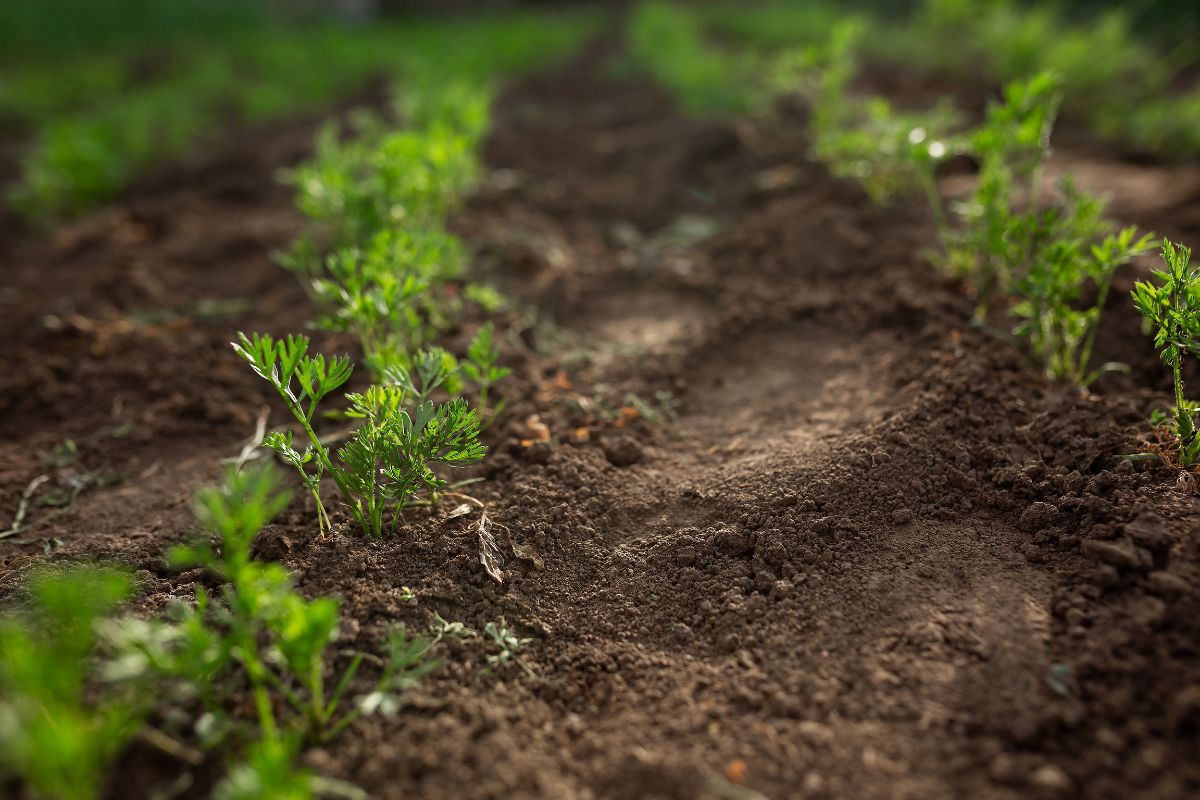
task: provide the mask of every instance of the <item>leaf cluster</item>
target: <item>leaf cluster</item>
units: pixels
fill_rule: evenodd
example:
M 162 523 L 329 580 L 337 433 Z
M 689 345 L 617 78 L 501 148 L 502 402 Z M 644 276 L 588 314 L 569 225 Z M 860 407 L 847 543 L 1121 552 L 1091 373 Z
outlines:
M 63 569 L 44 568 L 29 577 L 29 611 L 0 618 L 0 775 L 21 777 L 34 796 L 59 800 L 90 800 L 97 797 L 107 770 L 138 731 L 149 709 L 144 696 L 131 686 L 97 695 L 87 690 L 90 665 L 99 639 L 97 625 L 132 594 L 132 582 L 127 574 L 111 568 L 82 566 Z
M 744 113 L 761 105 L 766 96 L 755 90 L 754 76 L 758 68 L 757 62 L 745 53 L 724 50 L 706 41 L 699 19 L 693 10 L 671 3 L 653 0 L 638 4 L 630 18 L 627 36 L 629 49 L 633 57 L 655 80 L 676 97 L 688 112 L 703 116 L 715 116 Z
M 446 230 L 446 218 L 477 181 L 480 170 L 476 154 L 488 127 L 490 102 L 494 93 L 489 84 L 471 80 L 430 77 L 416 81 L 396 102 L 399 128 L 378 114 L 359 113 L 348 132 L 330 125 L 320 133 L 315 156 L 289 173 L 289 180 L 297 189 L 297 204 L 313 225 L 279 261 L 302 279 L 323 312 L 316 322 L 322 329 L 352 332 L 362 343 L 367 365 L 378 380 L 390 366 L 411 367 L 411 355 L 458 322 L 466 300 L 485 298 L 480 304 L 490 308 L 495 296 L 463 280 L 466 253 L 460 241 Z
M 479 441 L 480 423 L 478 412 L 459 396 L 439 403 L 429 397 L 441 389 L 461 389 L 463 366 L 445 350 L 433 349 L 419 353 L 411 370 L 394 364 L 386 370 L 386 382 L 370 386 L 365 392 L 346 394 L 349 405 L 346 416 L 357 423 L 344 445 L 336 451 L 336 462 L 313 426 L 319 403 L 348 380 L 352 367 L 347 358 L 308 354 L 309 339 L 294 335 L 280 341 L 259 333 L 249 337 L 241 334 L 234 351 L 272 385 L 308 438 L 302 450 L 297 448 L 292 432 L 273 432 L 263 442 L 295 470 L 315 500 L 322 536 L 331 524 L 321 500 L 320 485 L 325 475 L 332 479 L 363 532 L 377 538 L 383 535 L 385 509 L 393 508 L 392 528 L 398 520 L 398 512 L 420 492 L 437 493 L 448 485 L 431 467 L 435 464 L 459 469 L 482 460 L 486 450 Z M 481 359 L 464 362 L 470 373 L 488 379 L 504 374 L 491 359 L 490 328 L 483 329 L 471 348 Z
M 282 565 L 252 560 L 249 547 L 261 528 L 285 506 L 289 498 L 273 468 L 228 472 L 222 485 L 201 490 L 196 499 L 197 515 L 217 537 L 173 550 L 169 562 L 178 569 L 203 568 L 223 583 L 217 595 L 198 588 L 194 604 L 177 603 L 167 619 L 145 620 L 126 618 L 110 622 L 105 635 L 118 656 L 105 668 L 109 680 L 156 682 L 161 696 L 177 701 L 198 701 L 205 712 L 196 728 L 207 748 L 232 739 L 248 743 L 245 759 L 233 767 L 216 792 L 217 798 L 246 798 L 266 796 L 308 797 L 317 779 L 293 764 L 302 747 L 329 741 L 364 714 L 396 712 L 403 693 L 440 664 L 427 656 L 439 637 L 411 636 L 399 625 L 389 632 L 383 658 L 359 652 L 331 652 L 338 637 L 339 602 L 331 597 L 305 598 L 296 590 L 291 575 Z M 248 692 L 253 699 L 255 719 L 250 726 L 229 711 L 229 698 Z M 368 691 L 354 693 L 353 685 L 367 663 L 377 671 Z
M 1154 341 L 1163 361 L 1172 371 L 1176 403 L 1173 412 L 1175 432 L 1180 448 L 1180 464 L 1188 468 L 1200 461 L 1200 436 L 1197 432 L 1197 418 L 1200 406 L 1185 398 L 1182 373 L 1185 356 L 1200 356 L 1200 265 L 1192 265 L 1190 248 L 1164 240 L 1161 253 L 1165 269 L 1154 271 L 1154 281 L 1138 281 L 1131 292 L 1136 308 L 1153 327 Z

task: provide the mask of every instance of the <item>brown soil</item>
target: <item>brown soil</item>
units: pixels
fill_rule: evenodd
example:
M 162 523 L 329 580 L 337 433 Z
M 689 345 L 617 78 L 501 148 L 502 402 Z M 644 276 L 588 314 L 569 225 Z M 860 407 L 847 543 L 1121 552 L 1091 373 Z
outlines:
M 1200 692 L 1197 503 L 1172 469 L 1136 466 L 1118 456 L 1138 450 L 1148 412 L 1166 401 L 1164 374 L 1123 295 L 1113 301 L 1100 349 L 1133 367 L 1087 395 L 1048 383 L 1003 338 L 970 326 L 970 302 L 927 264 L 933 228 L 915 205 L 883 209 L 809 160 L 797 126 L 764 129 L 685 120 L 654 90 L 600 80 L 587 60 L 551 76 L 523 81 L 501 97 L 487 157 L 493 176 L 455 221 L 483 272 L 518 300 L 508 344 L 510 413 L 492 432 L 493 452 L 471 489 L 510 530 L 502 585 L 487 578 L 466 523 L 437 512 L 411 514 L 396 538 L 373 544 L 344 529 L 320 542 L 311 508 L 299 500 L 262 536 L 259 553 L 294 568 L 303 591 L 343 597 L 344 645 L 372 651 L 391 622 L 424 628 L 433 612 L 479 629 L 500 617 L 532 641 L 524 653 L 535 679 L 512 663 L 489 669 L 484 639 L 448 646 L 447 663 L 396 717 L 365 719 L 306 762 L 382 797 L 735 798 L 843 798 L 1194 797 L 1200 789 Z M 35 529 L 0 543 L 0 590 L 9 592 L 25 566 L 43 558 L 116 557 L 142 570 L 144 609 L 193 592 L 195 578 L 167 570 L 164 549 L 194 532 L 188 498 L 251 438 L 266 393 L 224 344 L 237 329 L 300 330 L 312 312 L 293 279 L 269 260 L 303 225 L 274 173 L 306 152 L 311 123 L 262 130 L 222 157 L 185 168 L 44 242 L 25 239 L 4 258 L 0 327 L 8 352 L 0 384 L 0 507 L 7 516 L 32 478 L 50 475 L 44 490 L 81 490 L 65 510 L 34 506 Z M 1132 164 L 1088 149 L 1059 153 L 1060 164 L 1086 163 L 1086 182 L 1115 190 L 1117 214 L 1195 243 L 1200 237 L 1195 170 Z M 593 407 L 625 404 L 628 391 L 649 402 L 669 391 L 678 420 L 613 422 Z M 139 796 L 180 767 L 134 752 L 112 796 Z M 554 441 L 526 446 L 535 413 Z M 220 767 L 210 763 L 197 774 L 197 797 Z

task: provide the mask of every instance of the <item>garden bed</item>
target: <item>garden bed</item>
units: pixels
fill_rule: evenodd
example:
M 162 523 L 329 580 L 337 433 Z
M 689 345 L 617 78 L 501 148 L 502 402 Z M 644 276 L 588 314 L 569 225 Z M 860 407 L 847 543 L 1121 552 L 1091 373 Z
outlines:
M 331 537 L 318 540 L 312 502 L 298 499 L 259 537 L 256 554 L 291 568 L 303 593 L 343 598 L 341 647 L 375 650 L 388 623 L 425 627 L 432 612 L 479 630 L 500 618 L 525 638 L 524 664 L 489 664 L 485 639 L 447 643 L 446 665 L 411 692 L 400 715 L 363 718 L 333 743 L 307 751 L 303 763 L 382 797 L 740 798 L 765 797 L 1188 797 L 1200 786 L 1196 499 L 1176 470 L 1120 458 L 1144 448 L 1148 414 L 1170 397 L 1169 381 L 1127 295 L 1138 267 L 1120 272 L 1097 351 L 1130 364 L 1131 373 L 1104 377 L 1090 394 L 1050 382 L 1009 343 L 971 323 L 973 302 L 928 263 L 935 228 L 919 206 L 883 207 L 809 158 L 801 126 L 762 127 L 688 119 L 655 89 L 598 75 L 598 50 L 553 73 L 516 82 L 498 100 L 485 156 L 489 177 L 451 224 L 475 255 L 473 268 L 515 299 L 506 347 L 508 411 L 484 437 L 492 450 L 470 490 L 502 525 L 503 582 L 484 572 L 473 530 L 447 508 L 409 510 L 395 537 L 364 540 L 341 509 Z M 296 281 L 270 261 L 304 226 L 276 172 L 306 155 L 315 131 L 311 119 L 258 130 L 206 162 L 181 166 L 45 239 L 23 238 L 5 256 L 0 332 L 9 352 L 0 385 L 0 507 L 7 513 L 40 474 L 62 502 L 30 511 L 33 528 L 0 542 L 0 591 L 11 593 L 24 569 L 45 559 L 114 558 L 139 570 L 139 609 L 155 611 L 207 579 L 167 568 L 165 550 L 196 532 L 189 499 L 252 439 L 261 407 L 280 425 L 280 408 L 227 346 L 237 330 L 299 331 L 314 314 Z M 1092 187 L 1133 186 L 1113 199 L 1116 215 L 1176 239 L 1200 240 L 1195 170 L 1128 161 L 1087 141 L 1055 153 L 1057 164 L 1085 164 Z M 137 746 L 113 776 L 110 797 L 138 797 L 181 767 Z M 322 352 L 352 351 L 350 336 L 318 334 Z M 195 797 L 220 773 L 210 764 L 196 768 Z

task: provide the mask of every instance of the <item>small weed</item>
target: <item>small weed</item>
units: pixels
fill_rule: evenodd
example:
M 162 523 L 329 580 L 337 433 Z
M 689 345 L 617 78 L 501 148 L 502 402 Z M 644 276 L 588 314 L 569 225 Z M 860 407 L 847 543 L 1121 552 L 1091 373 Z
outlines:
M 485 625 L 484 632 L 499 647 L 499 652 L 487 656 L 488 663 L 496 667 L 500 666 L 511 661 L 515 663 L 532 678 L 537 679 L 537 674 L 520 655 L 523 650 L 533 639 L 527 638 L 521 638 L 508 628 L 506 621 L 502 618 L 497 622 L 490 622 Z

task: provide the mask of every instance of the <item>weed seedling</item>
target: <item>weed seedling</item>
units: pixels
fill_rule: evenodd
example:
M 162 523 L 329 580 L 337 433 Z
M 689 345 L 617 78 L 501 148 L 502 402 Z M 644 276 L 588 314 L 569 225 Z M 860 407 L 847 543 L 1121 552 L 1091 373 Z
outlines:
M 1197 416 L 1200 404 L 1185 399 L 1182 372 L 1185 355 L 1200 356 L 1200 266 L 1191 265 L 1191 248 L 1163 241 L 1162 256 L 1166 268 L 1153 273 L 1156 280 L 1136 282 L 1132 294 L 1135 306 L 1153 327 L 1155 345 L 1160 351 L 1161 358 L 1172 370 L 1175 397 L 1174 416 L 1174 433 L 1179 445 L 1179 463 L 1185 468 L 1193 466 L 1200 457 L 1200 436 L 1197 431 Z
M 484 631 L 499 648 L 499 652 L 487 656 L 488 663 L 494 666 L 499 666 L 511 661 L 519 665 L 531 678 L 538 679 L 537 673 L 524 661 L 520 654 L 532 640 L 528 638 L 521 638 L 508 628 L 503 618 L 496 622 L 488 622 L 485 626 Z

